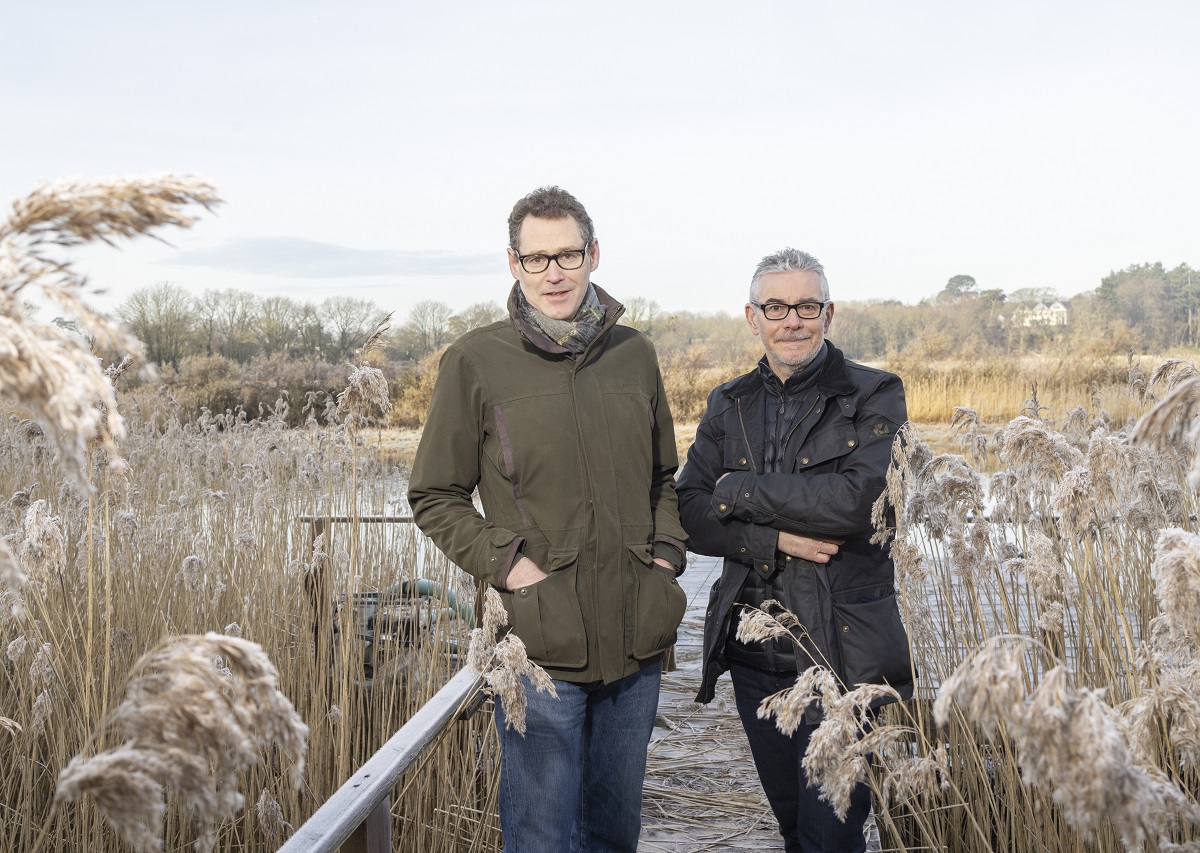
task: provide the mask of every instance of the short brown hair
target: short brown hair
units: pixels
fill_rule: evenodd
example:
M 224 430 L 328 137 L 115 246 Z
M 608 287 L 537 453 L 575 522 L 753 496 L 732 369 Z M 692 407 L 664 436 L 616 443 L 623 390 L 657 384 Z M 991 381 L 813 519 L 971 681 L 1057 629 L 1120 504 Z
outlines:
M 529 216 L 545 219 L 573 218 L 579 227 L 585 242 L 585 247 L 589 246 L 594 236 L 593 224 L 584 207 L 573 195 L 556 186 L 544 186 L 529 193 L 515 204 L 508 218 L 509 244 L 512 249 L 517 251 L 520 228 L 525 218 Z

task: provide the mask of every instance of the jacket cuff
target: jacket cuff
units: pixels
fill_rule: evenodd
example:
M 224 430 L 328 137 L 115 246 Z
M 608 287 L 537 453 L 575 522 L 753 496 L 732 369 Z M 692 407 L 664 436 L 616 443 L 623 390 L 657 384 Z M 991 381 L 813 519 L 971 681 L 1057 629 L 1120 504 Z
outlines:
M 653 545 L 653 557 L 664 559 L 670 563 L 674 568 L 677 576 L 682 573 L 686 565 L 686 556 L 681 547 L 682 543 L 676 544 L 676 540 L 669 540 L 664 537 L 657 538 Z
M 722 477 L 714 488 L 711 500 L 711 506 L 718 518 L 724 521 L 733 518 L 745 521 L 750 521 L 750 514 L 744 511 L 738 512 L 739 500 L 747 498 L 750 491 L 749 485 L 746 481 L 754 476 L 754 472 L 746 471 L 744 472 L 734 472 Z

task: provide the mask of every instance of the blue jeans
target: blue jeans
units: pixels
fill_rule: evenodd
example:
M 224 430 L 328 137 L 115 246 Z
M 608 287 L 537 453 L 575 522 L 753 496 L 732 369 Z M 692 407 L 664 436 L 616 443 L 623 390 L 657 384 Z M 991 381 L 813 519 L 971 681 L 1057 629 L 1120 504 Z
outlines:
M 818 787 L 807 787 L 807 777 L 802 762 L 815 726 L 800 725 L 792 736 L 785 736 L 776 727 L 774 718 L 763 720 L 757 718 L 758 707 L 764 698 L 792 686 L 797 678 L 795 674 L 776 674 L 734 664 L 730 668 L 738 712 L 747 735 L 761 783 L 778 823 L 787 853 L 862 853 L 866 848 L 863 828 L 871 808 L 870 787 L 864 783 L 857 785 L 851 795 L 851 803 L 845 822 L 840 821 L 829 804 L 819 800 Z
M 527 680 L 526 736 L 506 727 L 502 704 L 496 701 L 495 717 L 501 745 L 499 808 L 505 853 L 636 853 L 641 826 L 642 791 L 649 740 L 656 717 L 662 668 L 658 661 L 629 676 L 606 685 L 599 682 L 580 684 L 554 680 L 558 698 L 534 690 Z

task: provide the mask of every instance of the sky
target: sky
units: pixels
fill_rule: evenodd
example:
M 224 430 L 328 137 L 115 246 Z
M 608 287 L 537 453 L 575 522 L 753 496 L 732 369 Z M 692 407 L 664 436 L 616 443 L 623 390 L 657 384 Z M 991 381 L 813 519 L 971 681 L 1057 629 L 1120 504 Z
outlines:
M 753 267 L 762 256 L 790 244 L 823 261 L 835 300 L 898 299 L 910 304 L 936 294 L 954 274 L 972 275 L 981 289 L 1051 288 L 1064 297 L 1093 289 L 1109 271 L 1144 262 L 1200 265 L 1200 49 L 1200 2 L 1142 2 L 809 2 L 404 2 L 77 2 L 5 0 L 0 30 L 0 206 L 51 180 L 179 172 L 214 184 L 225 203 L 187 231 L 163 232 L 170 245 L 146 239 L 73 253 L 101 308 L 112 310 L 137 289 L 169 281 L 196 293 L 227 287 L 318 302 L 336 294 L 366 298 L 402 318 L 418 301 L 435 298 L 457 310 L 483 300 L 503 301 L 512 283 L 505 261 L 506 219 L 514 201 L 539 185 L 559 184 L 583 201 L 596 225 L 602 256 L 593 279 L 619 298 L 648 297 L 668 310 L 740 313 Z

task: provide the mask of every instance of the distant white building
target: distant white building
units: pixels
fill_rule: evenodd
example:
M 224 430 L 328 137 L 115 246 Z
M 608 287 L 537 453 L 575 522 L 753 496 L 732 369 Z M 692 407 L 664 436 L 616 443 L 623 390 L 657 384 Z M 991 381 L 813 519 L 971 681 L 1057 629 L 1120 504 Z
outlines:
M 1039 302 L 1032 306 L 1016 306 L 1009 318 L 1000 318 L 1003 324 L 1026 326 L 1068 326 L 1068 308 L 1060 301 L 1055 301 L 1049 304 Z

